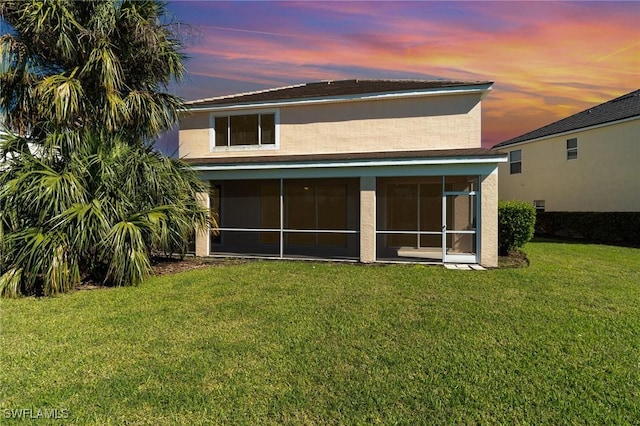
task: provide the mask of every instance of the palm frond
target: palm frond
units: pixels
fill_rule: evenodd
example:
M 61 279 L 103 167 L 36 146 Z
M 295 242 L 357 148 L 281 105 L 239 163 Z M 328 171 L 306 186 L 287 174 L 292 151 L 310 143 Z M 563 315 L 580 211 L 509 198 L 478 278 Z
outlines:
M 80 283 L 80 272 L 78 263 L 73 251 L 66 242 L 47 248 L 47 252 L 52 254 L 52 259 L 44 277 L 44 295 L 52 295 L 70 290 Z
M 0 17 L 12 27 L 8 34 L 0 36 L 0 108 L 6 115 L 5 125 L 19 137 L 10 136 L 0 141 L 0 158 L 5 160 L 0 178 L 0 294 L 51 294 L 71 288 L 83 273 L 116 285 L 135 285 L 151 272 L 149 257 L 150 251 L 182 252 L 194 226 L 202 227 L 209 223 L 209 213 L 196 202 L 197 193 L 204 191 L 195 173 L 186 165 L 166 158 L 152 150 L 150 141 L 175 125 L 183 99 L 159 90 L 181 77 L 184 71 L 182 47 L 174 24 L 168 20 L 166 4 L 155 0 L 96 0 L 89 2 L 70 0 L 2 0 L 0 4 Z
M 0 133 L 0 163 L 3 163 L 21 156 L 22 155 L 30 155 L 31 151 L 28 139 L 12 133 Z
M 105 237 L 109 229 L 109 219 L 102 207 L 102 201 L 98 199 L 94 199 L 87 203 L 78 203 L 71 206 L 66 210 L 52 219 L 52 230 L 61 230 L 67 234 L 71 245 L 79 252 L 89 252 L 97 248 L 100 243 Z
M 116 92 L 120 90 L 124 82 L 124 74 L 119 59 L 106 39 L 102 39 L 93 48 L 90 53 L 87 61 L 82 70 L 82 74 L 88 77 L 93 76 L 99 77 L 100 86 L 107 92 Z
M 12 247 L 11 254 L 13 258 L 13 265 L 20 265 L 20 272 L 21 290 L 41 289 L 44 295 L 48 296 L 67 291 L 79 284 L 80 276 L 77 261 L 65 236 L 62 232 L 48 231 L 41 227 L 31 227 L 6 235 L 8 245 Z M 17 266 L 10 269 L 18 270 Z
M 118 286 L 127 285 L 138 285 L 147 276 L 152 272 L 152 269 L 145 242 L 144 233 L 148 232 L 148 225 L 142 215 L 137 215 L 126 220 L 121 221 L 113 225 L 109 231 L 103 243 L 103 250 L 111 254 L 109 257 L 109 267 L 105 279 L 114 285 Z
M 59 75 L 50 76 L 41 81 L 37 87 L 38 93 L 42 100 L 41 106 L 44 114 L 43 115 L 58 124 L 67 123 L 73 118 L 77 116 L 83 106 L 82 101 L 84 93 L 81 83 L 75 76 L 75 69 L 69 76 Z
M 13 268 L 0 275 L 0 296 L 10 298 L 14 298 L 23 295 L 23 293 L 21 289 L 22 285 L 22 268 Z
M 50 218 L 65 211 L 70 206 L 77 203 L 82 203 L 86 201 L 86 193 L 82 181 L 73 173 L 69 171 L 57 171 L 48 166 L 38 159 L 31 159 L 32 167 L 19 172 L 16 177 L 7 182 L 0 190 L 0 199 L 10 200 L 14 206 L 21 206 L 31 211 L 31 215 L 39 218 L 38 223 L 42 224 Z

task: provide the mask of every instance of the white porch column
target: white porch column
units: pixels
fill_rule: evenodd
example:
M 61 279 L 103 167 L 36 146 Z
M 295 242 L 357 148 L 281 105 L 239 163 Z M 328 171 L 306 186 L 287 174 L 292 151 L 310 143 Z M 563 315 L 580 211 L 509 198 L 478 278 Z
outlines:
M 200 231 L 196 231 L 195 255 L 199 257 L 209 256 L 210 252 L 210 239 L 209 237 L 210 233 L 208 228 Z M 209 210 L 209 194 L 206 192 L 201 192 L 197 194 L 197 200 L 199 204 Z
M 498 211 L 497 207 L 498 203 L 498 170 L 497 166 L 491 174 L 480 177 L 480 212 L 481 216 L 480 221 L 481 226 L 480 233 L 480 264 L 487 267 L 498 267 Z
M 375 233 L 376 225 L 376 177 L 360 177 L 360 261 L 364 263 L 371 263 L 375 261 L 376 257 L 376 237 Z

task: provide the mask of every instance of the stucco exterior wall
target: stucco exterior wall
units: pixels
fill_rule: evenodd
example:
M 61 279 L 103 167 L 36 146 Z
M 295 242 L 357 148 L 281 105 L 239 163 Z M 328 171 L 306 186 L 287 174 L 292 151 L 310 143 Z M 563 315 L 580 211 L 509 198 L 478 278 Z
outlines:
M 187 113 L 181 118 L 179 137 L 179 156 L 186 158 L 210 158 L 234 156 L 258 156 L 353 152 L 365 152 L 398 150 L 480 148 L 481 106 L 479 94 L 459 94 L 454 95 L 412 98 L 377 100 L 307 105 L 294 105 L 277 108 L 279 119 L 279 144 L 277 148 L 217 150 L 211 150 L 210 112 Z M 251 109 L 253 114 L 261 109 Z
M 640 192 L 638 186 L 640 155 L 640 119 L 628 121 L 566 134 L 546 139 L 503 148 L 504 152 L 520 149 L 522 153 L 522 173 L 511 175 L 508 162 L 500 164 L 499 181 L 500 199 L 505 200 L 517 199 L 529 202 L 536 200 L 545 200 L 545 211 L 557 211 L 636 212 L 640 211 Z M 567 160 L 566 149 L 566 139 L 578 138 L 578 159 Z
M 376 239 L 376 177 L 360 177 L 360 261 L 364 263 L 370 263 L 375 261 L 376 257 L 376 247 L 375 243 Z
M 210 251 L 210 247 L 209 246 L 210 242 L 209 233 L 210 233 L 209 229 L 204 229 L 196 232 L 196 240 L 195 255 L 201 257 L 208 256 Z M 205 192 L 197 193 L 197 201 L 203 208 L 209 209 L 209 194 Z
M 484 176 L 480 176 L 480 222 L 481 226 L 480 233 L 480 264 L 486 267 L 498 267 L 498 261 L 498 192 L 499 194 L 498 184 L 499 180 L 498 175 L 499 171 L 497 167 L 494 172 Z

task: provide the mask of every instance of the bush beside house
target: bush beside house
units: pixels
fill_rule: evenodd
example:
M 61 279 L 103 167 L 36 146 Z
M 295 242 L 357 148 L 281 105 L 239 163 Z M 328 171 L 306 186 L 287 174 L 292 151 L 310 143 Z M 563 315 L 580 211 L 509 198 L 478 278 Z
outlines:
M 521 201 L 512 200 L 510 201 L 500 201 L 498 205 L 499 248 L 500 255 L 507 255 L 511 252 L 517 250 L 533 238 L 536 220 L 536 212 L 534 207 L 529 203 Z

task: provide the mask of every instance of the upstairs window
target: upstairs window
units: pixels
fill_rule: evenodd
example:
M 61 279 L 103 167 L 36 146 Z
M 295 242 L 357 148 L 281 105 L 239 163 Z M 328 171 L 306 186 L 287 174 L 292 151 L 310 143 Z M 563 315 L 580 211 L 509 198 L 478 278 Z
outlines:
M 510 174 L 520 174 L 522 171 L 522 161 L 521 150 L 515 150 L 510 152 L 509 152 Z
M 236 115 L 221 115 L 215 116 L 213 121 L 215 136 L 214 147 L 271 146 L 276 145 L 276 114 L 272 112 L 267 113 Z
M 573 138 L 566 140 L 566 150 L 567 160 L 573 160 L 578 158 L 578 142 L 577 138 Z

